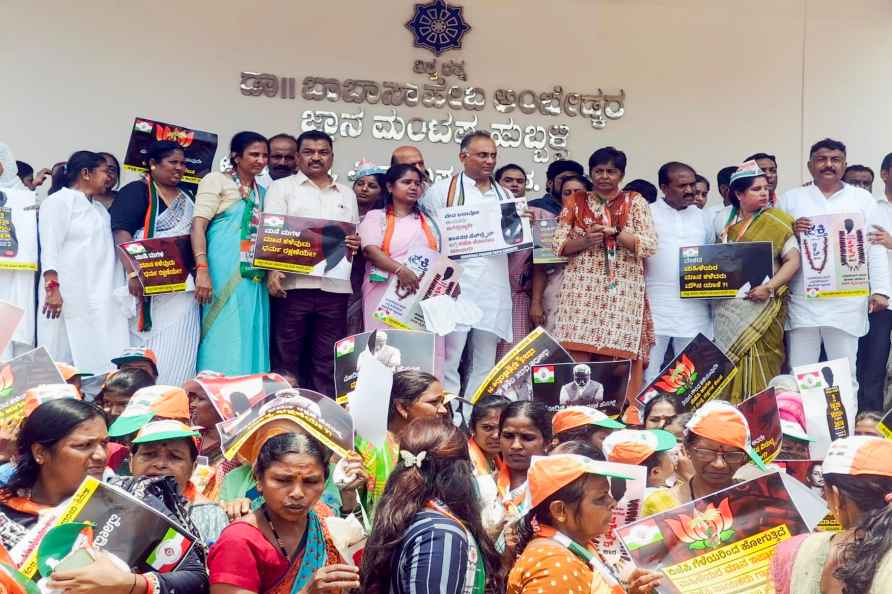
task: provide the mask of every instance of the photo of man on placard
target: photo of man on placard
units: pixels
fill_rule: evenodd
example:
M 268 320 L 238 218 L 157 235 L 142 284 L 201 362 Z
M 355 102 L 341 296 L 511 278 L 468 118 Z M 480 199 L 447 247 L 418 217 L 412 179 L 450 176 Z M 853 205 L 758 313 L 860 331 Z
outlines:
M 577 364 L 573 369 L 573 377 L 572 381 L 562 386 L 560 391 L 559 402 L 561 406 L 578 405 L 589 405 L 604 399 L 604 388 L 602 384 L 591 379 L 591 368 L 585 364 Z

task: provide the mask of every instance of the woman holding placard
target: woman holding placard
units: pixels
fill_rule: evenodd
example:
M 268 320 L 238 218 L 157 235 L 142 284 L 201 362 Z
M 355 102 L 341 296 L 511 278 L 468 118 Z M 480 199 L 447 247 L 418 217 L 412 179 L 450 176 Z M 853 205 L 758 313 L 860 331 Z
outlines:
M 655 253 L 657 238 L 648 203 L 636 192 L 624 192 L 620 189 L 627 163 L 626 154 L 612 147 L 605 147 L 594 152 L 588 160 L 594 192 L 575 192 L 566 200 L 553 239 L 554 253 L 569 258 L 563 274 L 559 304 L 556 314 L 555 336 L 577 361 L 628 359 L 633 361 L 628 393 L 635 394 L 640 387 L 645 359 L 654 341 L 652 321 L 645 295 L 644 260 Z
M 260 508 L 227 527 L 211 550 L 208 562 L 212 594 L 288 594 L 295 592 L 345 591 L 359 586 L 358 569 L 347 560 L 333 538 L 331 521 L 341 518 L 321 517 L 317 504 L 324 490 L 330 453 L 318 440 L 303 433 L 283 433 L 270 438 L 261 447 L 254 468 L 258 491 L 264 496 L 264 503 Z
M 197 357 L 197 369 L 210 369 L 229 375 L 242 375 L 269 371 L 269 295 L 264 282 L 265 272 L 253 267 L 253 245 L 263 209 L 265 190 L 255 179 L 266 167 L 269 152 L 267 138 L 255 132 L 243 131 L 233 136 L 230 145 L 230 159 L 233 168 L 230 173 L 211 172 L 202 179 L 197 190 L 191 235 L 191 239 L 196 265 L 196 300 L 204 306 L 200 342 Z
M 156 141 L 149 148 L 146 156 L 149 172 L 147 179 L 131 182 L 122 188 L 110 209 L 111 225 L 116 245 L 135 240 L 190 235 L 194 206 L 192 199 L 178 186 L 186 169 L 185 155 L 180 145 L 170 141 Z M 128 276 L 128 291 L 136 299 L 136 314 L 131 323 L 131 342 L 136 346 L 153 349 L 158 358 L 158 384 L 179 385 L 194 376 L 200 331 L 199 309 L 191 285 L 191 277 L 186 284 L 189 291 L 146 297 L 136 271 L 132 270 L 129 260 L 119 248 L 119 256 Z
M 15 472 L 0 493 L 0 510 L 8 519 L 3 532 L 4 545 L 10 547 L 14 540 L 24 538 L 24 532 L 39 523 L 42 513 L 65 502 L 74 495 L 87 477 L 101 480 L 106 470 L 108 435 L 105 419 L 101 410 L 92 404 L 70 398 L 50 400 L 38 406 L 24 422 L 18 439 Z M 90 592 L 101 591 L 140 594 L 171 594 L 176 591 L 200 594 L 208 591 L 208 579 L 204 561 L 204 548 L 191 547 L 174 570 L 150 572 L 140 574 L 133 572 L 103 553 L 95 554 L 93 563 L 79 568 L 53 572 L 47 584 L 49 590 Z M 194 528 L 169 479 L 122 477 L 112 477 L 109 481 L 193 534 Z
M 383 208 L 370 210 L 358 227 L 363 253 L 366 258 L 366 273 L 362 288 L 365 331 L 390 327 L 375 318 L 374 313 L 388 289 L 391 279 L 395 277 L 399 286 L 410 292 L 418 291 L 420 279 L 406 263 L 412 254 L 426 252 L 435 254 L 440 252 L 440 244 L 435 225 L 419 207 L 418 203 L 423 191 L 423 181 L 419 170 L 411 165 L 394 165 L 387 171 L 385 203 Z
M 733 206 L 732 214 L 721 236 L 722 242 L 770 242 L 775 263 L 775 275 L 758 286 L 752 287 L 743 299 L 730 299 L 717 301 L 714 309 L 715 323 L 715 342 L 737 366 L 739 370 L 728 389 L 729 400 L 736 403 L 765 389 L 772 378 L 779 374 L 785 358 L 784 343 L 784 326 L 787 310 L 788 284 L 800 267 L 800 252 L 793 230 L 793 219 L 783 211 L 769 207 L 769 193 L 767 179 L 754 160 L 741 165 L 732 177 L 728 196 Z

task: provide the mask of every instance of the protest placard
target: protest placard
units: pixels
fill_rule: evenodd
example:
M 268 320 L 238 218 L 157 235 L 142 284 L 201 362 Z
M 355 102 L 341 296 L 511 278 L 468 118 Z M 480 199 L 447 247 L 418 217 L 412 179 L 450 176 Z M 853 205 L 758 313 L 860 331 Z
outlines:
M 190 236 L 179 236 L 138 240 L 122 243 L 119 247 L 129 262 L 132 269 L 136 271 L 145 295 L 156 295 L 186 291 L 190 275 L 195 266 Z
M 431 250 L 423 248 L 410 254 L 405 264 L 420 279 L 418 291 L 412 292 L 399 286 L 398 280 L 395 275 L 391 275 L 388 288 L 373 314 L 375 318 L 397 329 L 414 330 L 426 330 L 424 316 L 420 304 L 423 300 L 443 294 L 455 297 L 459 290 L 459 281 L 462 270 L 460 265 L 448 258 Z
M 472 404 L 483 396 L 499 394 L 513 400 L 529 400 L 533 398 L 531 376 L 530 371 L 534 365 L 572 363 L 573 359 L 557 341 L 541 327 L 537 327 L 518 343 L 505 355 L 496 364 L 486 377 L 471 399 Z
M 745 416 L 749 426 L 752 446 L 766 463 L 770 462 L 775 459 L 780 451 L 783 438 L 778 408 L 774 388 L 769 388 L 745 400 L 737 405 L 738 410 Z
M 394 372 L 405 370 L 418 370 L 434 374 L 435 338 L 432 333 L 393 329 L 395 330 L 377 330 L 346 337 L 335 343 L 335 359 L 334 374 L 336 395 L 339 401 L 346 402 L 347 394 L 356 388 L 357 371 L 366 358 L 374 358 Z
M 0 364 L 0 419 L 22 418 L 24 411 L 24 401 L 25 393 L 28 389 L 45 384 L 61 384 L 66 383 L 44 346 L 38 348 Z
M 809 446 L 812 459 L 823 459 L 832 441 L 852 435 L 854 428 L 854 420 L 858 410 L 858 402 L 851 376 L 851 367 L 848 359 L 837 359 L 831 361 L 796 367 L 792 371 L 798 385 L 806 419 L 806 432 L 815 440 Z
M 543 219 L 537 220 L 531 224 L 533 243 L 533 264 L 559 264 L 568 262 L 568 257 L 558 256 L 553 252 L 552 242 L 555 231 L 558 224 L 558 219 Z
M 774 464 L 781 468 L 789 475 L 795 478 L 811 491 L 815 496 L 819 497 L 826 503 L 824 496 L 823 460 L 775 460 Z M 842 530 L 842 526 L 829 510 L 827 515 L 820 521 L 815 529 L 821 531 L 837 532 Z
M 35 195 L 32 191 L 4 189 L 0 193 L 0 270 L 21 270 L 36 271 L 38 267 L 37 204 Z
M 353 257 L 345 242 L 346 237 L 355 233 L 355 225 L 348 222 L 264 213 L 259 226 L 254 251 L 253 265 L 258 268 L 262 268 L 312 276 L 344 280 L 350 280 Z
M 811 531 L 826 514 L 826 508 L 818 498 L 809 495 L 798 482 L 781 472 L 774 472 L 709 495 L 695 501 L 618 528 L 618 535 L 628 550 L 635 565 L 665 574 L 659 590 L 667 594 L 770 592 L 769 572 L 771 559 L 776 546 L 791 537 Z
M 256 374 L 240 376 L 211 375 L 204 372 L 194 379 L 205 392 L 220 418 L 225 421 L 249 410 L 252 406 L 266 397 L 280 390 L 292 387 L 281 375 L 274 373 Z
M 861 213 L 847 213 L 822 215 L 809 217 L 813 226 L 799 238 L 803 254 L 802 261 L 802 275 L 806 298 L 813 299 L 848 297 L 867 297 L 870 293 L 868 275 L 867 252 L 867 236 L 864 217 Z
M 177 143 L 183 150 L 185 156 L 186 168 L 181 180 L 194 189 L 203 177 L 211 171 L 218 142 L 218 138 L 216 134 L 172 124 L 156 121 L 145 118 L 135 118 L 123 165 L 126 170 L 138 173 L 148 173 L 147 150 L 155 141 L 171 141 Z
M 609 530 L 604 534 L 595 539 L 595 545 L 608 564 L 615 568 L 631 568 L 632 563 L 631 558 L 618 538 L 616 530 L 639 519 L 642 505 L 647 487 L 647 468 L 639 465 L 633 465 L 610 462 L 599 462 L 607 471 L 614 472 L 620 475 L 630 477 L 628 480 L 612 479 L 610 483 L 612 496 L 617 503 L 612 511 Z
M 291 422 L 306 431 L 339 456 L 344 457 L 353 449 L 354 435 L 353 421 L 348 412 L 331 398 L 315 391 L 293 388 L 288 388 L 266 396 L 253 404 L 249 410 L 240 414 L 236 417 L 216 424 L 221 440 L 221 448 L 226 459 L 234 460 L 243 447 L 250 449 L 258 429 L 271 422 L 280 421 Z
M 626 360 L 580 363 L 565 363 L 536 365 L 531 368 L 532 388 L 533 399 L 543 402 L 552 410 L 557 410 L 566 406 L 581 405 L 594 408 L 611 417 L 618 416 L 626 399 L 626 393 L 631 370 L 631 361 Z
M 698 334 L 660 373 L 655 379 L 642 390 L 637 399 L 638 404 L 643 407 L 653 397 L 664 394 L 675 396 L 685 411 L 693 411 L 720 393 L 737 373 L 737 368 L 716 345 L 702 334 Z
M 10 552 L 10 557 L 20 565 L 19 570 L 28 578 L 39 581 L 41 577 L 38 567 L 38 547 L 44 535 L 52 528 L 61 524 L 77 522 L 91 522 L 94 526 L 94 545 L 96 549 L 109 552 L 140 573 L 152 571 L 167 572 L 175 570 L 199 539 L 161 513 L 151 508 L 122 489 L 88 476 L 69 500 L 61 506 L 42 514 L 37 523 Z
M 735 242 L 683 247 L 679 248 L 679 276 L 680 298 L 704 299 L 743 297 L 749 290 L 766 282 L 773 276 L 773 263 L 772 244 L 768 242 Z
M 19 324 L 24 316 L 24 309 L 14 304 L 0 300 L 0 354 L 4 351 L 13 338 Z
M 521 216 L 526 200 L 489 201 L 440 209 L 437 213 L 437 223 L 442 233 L 446 254 L 453 258 L 461 259 L 509 253 L 533 248 L 532 233 L 529 220 Z

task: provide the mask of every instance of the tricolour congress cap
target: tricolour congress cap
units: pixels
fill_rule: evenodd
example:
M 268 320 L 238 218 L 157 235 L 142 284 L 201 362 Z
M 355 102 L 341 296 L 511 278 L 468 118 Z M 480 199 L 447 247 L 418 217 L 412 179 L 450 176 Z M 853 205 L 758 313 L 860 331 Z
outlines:
M 848 438 L 838 439 L 832 442 L 825 456 L 823 467 L 823 474 L 874 475 L 892 477 L 892 440 L 873 436 L 853 436 Z
M 139 389 L 134 393 L 120 417 L 111 426 L 108 432 L 110 437 L 117 437 L 127 435 L 138 431 L 147 423 L 156 417 L 185 420 L 190 418 L 188 395 L 182 388 L 171 386 L 155 385 Z
M 200 437 L 200 433 L 190 426 L 178 420 L 170 419 L 151 421 L 141 428 L 132 443 L 137 444 L 188 438 L 192 439 L 197 448 Z
M 610 478 L 627 479 L 632 478 L 608 469 L 607 465 L 584 456 L 573 454 L 556 454 L 549 456 L 533 456 L 527 475 L 527 482 L 530 500 L 530 509 L 534 508 L 550 496 L 565 486 L 571 483 L 584 474 L 594 474 Z
M 697 435 L 717 442 L 721 444 L 740 449 L 745 451 L 756 466 L 763 470 L 768 470 L 760 455 L 752 448 L 749 425 L 743 414 L 733 405 L 728 402 L 719 400 L 712 400 L 701 406 L 694 414 L 686 426 L 686 430 Z
M 677 444 L 677 440 L 673 434 L 667 431 L 659 429 L 643 430 L 636 430 L 626 429 L 613 432 L 605 438 L 602 446 L 603 452 L 608 461 L 627 464 L 639 465 L 656 452 L 671 451 Z
M 609 417 L 603 413 L 593 408 L 585 406 L 569 406 L 554 414 L 552 421 L 553 434 L 557 434 L 572 429 L 588 425 L 593 425 L 608 429 L 621 429 L 626 428 L 624 424 Z

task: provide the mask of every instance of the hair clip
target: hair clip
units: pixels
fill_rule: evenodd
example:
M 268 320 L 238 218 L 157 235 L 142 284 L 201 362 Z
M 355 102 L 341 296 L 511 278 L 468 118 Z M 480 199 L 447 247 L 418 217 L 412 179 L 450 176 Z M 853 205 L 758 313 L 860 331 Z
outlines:
M 400 450 L 399 453 L 405 467 L 410 468 L 414 466 L 420 469 L 423 462 L 427 455 L 427 451 L 420 451 L 417 455 L 405 450 Z

